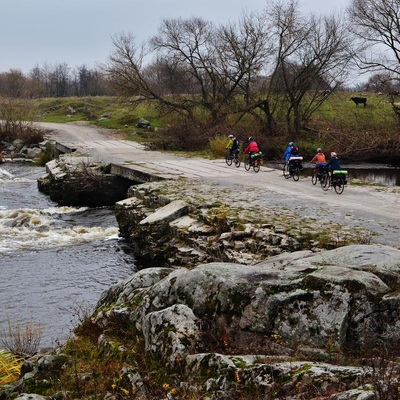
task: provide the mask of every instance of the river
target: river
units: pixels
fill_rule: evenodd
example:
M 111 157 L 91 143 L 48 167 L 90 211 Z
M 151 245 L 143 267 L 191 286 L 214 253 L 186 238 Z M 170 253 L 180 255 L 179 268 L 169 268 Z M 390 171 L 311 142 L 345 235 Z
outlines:
M 118 236 L 118 228 L 113 209 L 107 208 L 93 209 L 65 207 L 59 207 L 37 190 L 37 179 L 45 173 L 44 168 L 25 164 L 9 163 L 0 165 L 0 303 L 0 340 L 8 331 L 8 323 L 15 327 L 33 323 L 43 327 L 41 347 L 47 347 L 62 343 L 71 335 L 71 331 L 82 314 L 93 308 L 103 291 L 119 280 L 129 276 L 135 271 L 135 260 L 129 253 L 127 246 Z

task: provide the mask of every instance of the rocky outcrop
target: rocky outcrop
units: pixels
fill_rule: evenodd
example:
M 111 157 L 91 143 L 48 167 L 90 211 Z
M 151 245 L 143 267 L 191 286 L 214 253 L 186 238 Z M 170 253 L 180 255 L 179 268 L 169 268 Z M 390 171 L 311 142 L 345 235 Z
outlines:
M 351 399 L 362 385 L 367 394 L 370 388 L 365 385 L 373 373 L 366 367 L 335 366 L 332 362 L 342 355 L 357 355 L 366 358 L 372 349 L 380 346 L 386 349 L 394 348 L 399 339 L 400 303 L 400 250 L 378 245 L 351 245 L 317 254 L 307 251 L 281 254 L 251 266 L 234 263 L 209 263 L 199 265 L 192 269 L 152 268 L 140 271 L 127 280 L 115 285 L 103 294 L 97 306 L 95 318 L 106 330 L 109 321 L 129 321 L 144 338 L 146 349 L 172 368 L 185 368 L 187 375 L 204 374 L 208 378 L 202 391 L 211 390 L 227 394 L 238 380 L 252 387 L 256 387 L 264 394 L 272 393 L 277 388 L 277 382 L 287 381 L 287 390 L 296 385 L 313 385 L 323 392 L 349 392 L 345 396 L 328 398 Z M 275 398 L 285 398 L 285 388 Z
M 304 250 L 319 251 L 356 243 L 364 243 L 369 241 L 369 233 L 331 223 L 328 229 L 313 217 L 302 218 L 284 209 L 272 206 L 261 207 L 260 193 L 251 191 L 237 194 L 234 189 L 223 189 L 197 181 L 176 181 L 154 182 L 133 186 L 128 190 L 126 199 L 116 203 L 116 215 L 121 235 L 130 242 L 136 256 L 140 263 L 150 266 L 168 265 L 189 267 L 205 262 L 223 261 L 245 264 L 253 264 L 271 256 L 286 252 Z
M 0 157 L 6 161 L 28 161 L 30 162 L 38 160 L 44 153 L 43 145 L 42 143 L 36 144 L 27 144 L 21 139 L 16 139 L 11 143 L 2 141 L 0 145 L 1 152 Z
M 150 268 L 139 271 L 128 279 L 114 285 L 102 294 L 89 324 L 99 333 L 95 353 L 112 362 L 112 356 L 126 360 L 114 381 L 124 382 L 120 397 L 147 400 L 158 398 L 203 399 L 218 400 L 222 399 L 329 400 L 352 400 L 398 399 L 400 383 L 400 366 L 396 359 L 399 334 L 400 250 L 380 245 L 351 245 L 319 253 L 304 251 L 280 254 L 253 265 L 230 263 L 205 263 L 192 268 Z M 25 362 L 18 381 L 0 389 L 0 399 L 36 399 L 71 398 L 70 394 L 55 384 L 61 371 L 75 364 L 67 353 L 81 347 L 70 344 L 67 352 L 60 351 L 50 354 L 40 354 Z M 157 359 L 159 367 L 175 378 L 176 386 L 171 389 L 167 383 L 163 384 L 164 395 L 152 395 L 146 370 L 138 366 L 131 343 L 143 343 L 144 351 L 152 355 L 152 369 Z M 76 368 L 74 379 L 80 387 L 95 377 Z M 124 331 L 130 342 L 122 342 L 118 331 Z M 115 396 L 109 393 L 99 398 L 109 399 Z M 153 368 L 151 374 L 159 374 Z

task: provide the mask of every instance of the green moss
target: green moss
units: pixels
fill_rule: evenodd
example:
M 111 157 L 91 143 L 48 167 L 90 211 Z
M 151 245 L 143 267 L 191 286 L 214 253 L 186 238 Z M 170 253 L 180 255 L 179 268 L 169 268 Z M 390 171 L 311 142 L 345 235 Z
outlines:
M 144 298 L 144 294 L 143 293 L 139 293 L 141 294 L 136 295 L 131 299 L 130 304 L 131 307 L 136 308 L 142 304 Z
M 247 364 L 243 359 L 235 357 L 233 357 L 232 360 L 234 364 L 237 368 L 244 368 L 248 365 Z
M 310 371 L 308 370 L 312 369 L 312 365 L 310 364 L 306 364 L 299 369 L 294 370 L 293 373 L 294 376 L 302 374 L 305 372 Z

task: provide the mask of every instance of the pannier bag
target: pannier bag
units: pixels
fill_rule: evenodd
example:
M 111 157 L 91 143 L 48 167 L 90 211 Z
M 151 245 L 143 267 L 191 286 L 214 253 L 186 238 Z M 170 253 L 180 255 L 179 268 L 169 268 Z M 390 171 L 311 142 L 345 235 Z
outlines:
M 348 171 L 346 170 L 335 170 L 331 173 L 333 174 L 333 179 L 336 180 L 341 178 L 343 182 L 343 184 L 347 185 L 347 179 Z

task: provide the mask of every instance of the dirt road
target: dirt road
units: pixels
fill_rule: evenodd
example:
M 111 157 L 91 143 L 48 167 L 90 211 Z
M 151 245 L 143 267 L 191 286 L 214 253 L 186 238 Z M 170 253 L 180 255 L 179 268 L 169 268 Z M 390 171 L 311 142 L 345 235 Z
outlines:
M 337 195 L 333 190 L 323 191 L 319 185 L 313 186 L 310 178 L 302 178 L 297 182 L 283 177 L 281 169 L 267 163 L 259 172 L 245 171 L 243 165 L 239 168 L 228 167 L 224 160 L 209 160 L 197 158 L 187 158 L 159 152 L 147 151 L 139 143 L 119 139 L 119 135 L 110 131 L 77 124 L 40 124 L 48 130 L 49 137 L 59 142 L 66 143 L 76 148 L 94 161 L 100 161 L 126 166 L 146 168 L 151 171 L 177 178 L 199 179 L 206 182 L 232 188 L 236 196 L 245 198 L 248 191 L 257 191 L 259 205 L 276 205 L 294 212 L 301 216 L 311 216 L 328 225 L 331 221 L 353 227 L 359 227 L 371 231 L 371 242 L 385 244 L 400 248 L 400 188 L 365 186 L 360 187 L 349 184 L 342 195 Z

